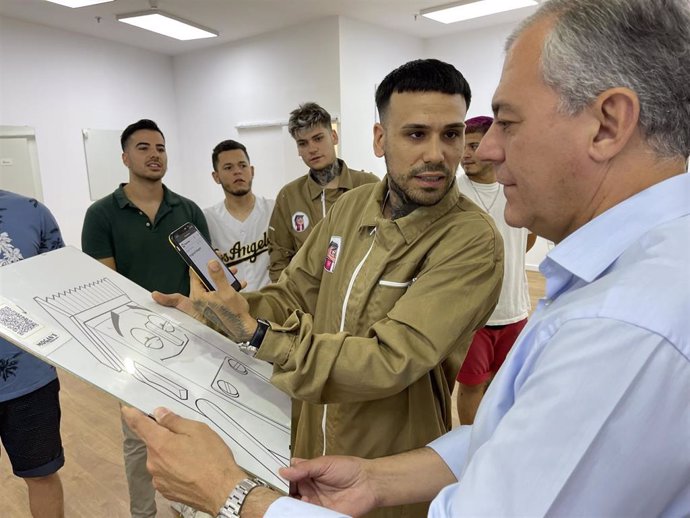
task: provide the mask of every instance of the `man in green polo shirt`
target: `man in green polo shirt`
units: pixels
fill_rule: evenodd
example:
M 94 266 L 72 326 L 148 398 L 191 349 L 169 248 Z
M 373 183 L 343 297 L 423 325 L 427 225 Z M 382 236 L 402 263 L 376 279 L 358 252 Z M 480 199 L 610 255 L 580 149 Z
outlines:
M 164 135 L 154 121 L 143 119 L 125 128 L 121 136 L 122 159 L 129 172 L 129 182 L 121 185 L 111 194 L 93 203 L 87 211 L 82 229 L 82 249 L 86 253 L 149 291 L 189 293 L 188 267 L 168 242 L 168 235 L 188 221 L 194 223 L 205 237 L 209 238 L 208 228 L 202 211 L 194 202 L 171 191 L 161 182 L 167 170 L 167 158 Z M 156 518 L 155 492 L 146 468 L 146 447 L 123 422 L 123 451 L 130 496 L 130 510 L 133 518 Z

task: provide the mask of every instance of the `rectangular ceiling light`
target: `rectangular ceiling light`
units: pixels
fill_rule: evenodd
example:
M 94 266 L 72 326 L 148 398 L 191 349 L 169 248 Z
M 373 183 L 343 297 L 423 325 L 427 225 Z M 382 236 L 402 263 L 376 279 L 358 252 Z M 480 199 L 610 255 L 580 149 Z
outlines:
M 76 8 L 93 5 L 115 1 L 113 0 L 47 0 L 47 1 L 69 7 Z
M 141 28 L 183 41 L 216 37 L 219 33 L 213 30 L 174 16 L 156 9 L 149 10 L 133 13 L 118 15 L 117 19 L 122 22 Z
M 537 5 L 537 1 L 533 0 L 481 0 L 468 3 L 464 2 L 460 4 L 456 3 L 423 10 L 419 12 L 423 16 L 442 23 L 448 24 L 499 13 L 520 8 Z

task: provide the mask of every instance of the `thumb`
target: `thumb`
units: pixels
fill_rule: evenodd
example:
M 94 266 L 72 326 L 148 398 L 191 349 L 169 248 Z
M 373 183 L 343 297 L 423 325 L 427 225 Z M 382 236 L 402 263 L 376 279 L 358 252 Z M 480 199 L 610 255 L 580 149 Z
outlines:
M 157 407 L 152 413 L 153 416 L 158 424 L 163 427 L 174 433 L 188 435 L 196 422 L 182 417 L 176 414 L 170 410 L 164 407 Z
M 170 294 L 165 294 L 157 291 L 153 291 L 151 295 L 154 301 L 159 304 L 168 307 L 177 307 L 181 303 L 184 296 L 178 293 Z
M 145 442 L 158 432 L 160 430 L 160 426 L 158 425 L 151 419 L 147 415 L 136 409 L 122 405 L 121 412 L 123 418 L 131 430 L 132 430 Z
M 173 307 L 191 316 L 196 318 L 196 313 L 192 301 L 187 297 L 178 293 L 172 294 L 164 294 L 155 290 L 152 294 L 153 300 L 159 304 L 168 307 Z
M 327 470 L 328 464 L 320 460 L 324 457 L 308 460 L 297 458 L 292 458 L 290 467 L 282 468 L 279 471 L 281 476 L 288 480 L 288 481 L 297 482 L 306 478 L 315 478 L 322 474 Z
M 207 263 L 207 269 L 211 278 L 216 285 L 219 292 L 230 287 L 225 272 L 223 271 L 226 267 L 222 265 L 218 260 L 212 259 Z

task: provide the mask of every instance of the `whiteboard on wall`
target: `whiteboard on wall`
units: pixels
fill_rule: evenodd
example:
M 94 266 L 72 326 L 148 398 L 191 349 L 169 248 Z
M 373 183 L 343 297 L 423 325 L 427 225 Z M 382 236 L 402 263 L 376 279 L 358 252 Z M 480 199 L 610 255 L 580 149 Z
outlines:
M 82 131 L 90 196 L 91 200 L 95 201 L 111 193 L 122 183 L 128 181 L 128 171 L 122 162 L 122 152 L 120 141 L 121 130 L 83 129 Z
M 43 202 L 42 184 L 38 162 L 37 148 L 34 129 L 27 126 L 0 126 L 0 189 L 14 192 Z

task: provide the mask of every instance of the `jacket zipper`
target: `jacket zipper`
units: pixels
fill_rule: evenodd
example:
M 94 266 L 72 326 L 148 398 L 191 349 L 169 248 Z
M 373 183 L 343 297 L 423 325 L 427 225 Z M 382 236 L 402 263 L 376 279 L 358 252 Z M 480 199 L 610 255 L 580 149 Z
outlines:
M 341 315 L 341 321 L 339 329 L 339 332 L 343 332 L 344 328 L 346 312 L 349 299 L 355 281 L 357 276 L 371 252 L 375 243 L 375 238 L 374 238 L 367 252 L 355 269 L 350 280 L 343 303 Z M 323 413 L 322 422 L 323 448 L 322 454 L 325 455 L 327 443 L 326 438 L 327 404 L 325 404 Z M 370 233 L 370 236 L 375 234 L 376 230 L 376 226 Z
M 321 196 L 322 208 L 322 217 L 325 218 L 326 216 L 326 207 L 325 194 L 325 190 L 322 190 Z

